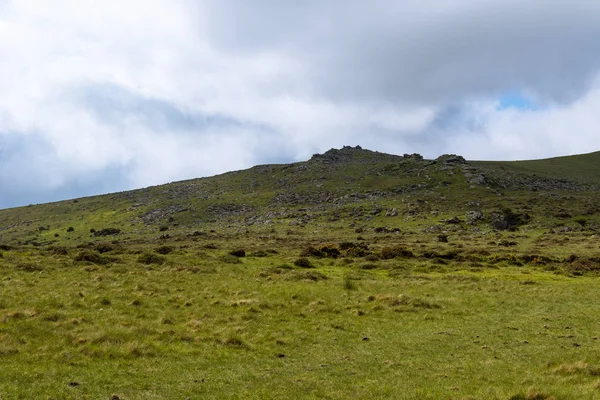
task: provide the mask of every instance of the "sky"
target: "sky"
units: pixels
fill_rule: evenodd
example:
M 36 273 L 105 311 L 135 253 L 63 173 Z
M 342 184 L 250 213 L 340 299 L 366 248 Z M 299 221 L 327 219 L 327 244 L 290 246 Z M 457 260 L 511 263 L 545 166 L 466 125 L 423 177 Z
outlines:
M 301 161 L 316 153 L 348 145 L 395 154 L 419 153 L 430 159 L 449 152 L 480 160 L 508 160 L 545 158 L 600 150 L 600 3 L 596 0 L 369 0 L 102 0 L 0 0 L 0 209 L 143 187 L 246 168 L 259 164 Z

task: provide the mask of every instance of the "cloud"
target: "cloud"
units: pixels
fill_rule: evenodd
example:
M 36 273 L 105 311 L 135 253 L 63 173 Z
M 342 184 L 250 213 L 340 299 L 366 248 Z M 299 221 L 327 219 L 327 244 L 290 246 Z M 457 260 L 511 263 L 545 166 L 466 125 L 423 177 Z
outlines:
M 262 163 L 302 160 L 314 153 L 348 144 L 394 153 L 419 152 L 431 158 L 448 151 L 479 159 L 506 159 L 542 157 L 597 150 L 600 143 L 593 131 L 598 124 L 600 53 L 600 4 L 593 0 L 519 2 L 515 0 L 468 2 L 455 0 L 394 2 L 390 0 L 358 1 L 307 0 L 302 2 L 209 0 L 198 2 L 190 0 L 104 1 L 78 0 L 0 0 L 0 77 L 0 136 L 0 207 L 4 207 L 163 183 L 168 181 L 210 175 Z M 507 96 L 518 94 L 537 107 L 506 107 Z

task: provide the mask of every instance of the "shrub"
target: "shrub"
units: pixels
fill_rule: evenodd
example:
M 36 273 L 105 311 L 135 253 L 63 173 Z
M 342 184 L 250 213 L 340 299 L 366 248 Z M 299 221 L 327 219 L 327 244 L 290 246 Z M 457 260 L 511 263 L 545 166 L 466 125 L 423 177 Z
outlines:
M 95 231 L 90 230 L 93 234 L 93 235 L 97 237 L 102 236 L 108 236 L 120 234 L 121 230 L 117 228 L 104 228 L 99 231 Z
M 310 246 L 306 248 L 300 253 L 300 257 L 322 257 L 323 255 L 319 250 L 311 246 Z
M 348 250 L 356 247 L 356 244 L 352 242 L 341 242 L 339 246 L 340 250 Z
M 229 252 L 230 255 L 237 257 L 245 257 L 246 255 L 245 250 L 243 249 L 237 249 Z
M 170 228 L 167 226 L 161 226 L 159 229 L 160 232 L 163 232 L 168 230 Z
M 294 265 L 301 268 L 314 268 L 314 265 L 306 258 L 298 258 L 298 259 L 294 261 Z
M 340 250 L 336 247 L 333 245 L 328 245 L 330 244 L 322 246 L 319 250 L 323 255 L 324 257 L 335 258 L 336 258 L 341 255 Z
M 66 255 L 68 254 L 68 250 L 66 247 L 62 246 L 53 246 L 50 250 L 52 254 L 57 255 Z
M 67 228 L 67 232 L 73 232 L 74 231 L 74 227 L 71 226 Z
M 148 265 L 152 264 L 163 265 L 166 260 L 165 258 L 157 254 L 151 253 L 143 253 L 138 257 L 137 261 L 140 263 Z
M 395 246 L 391 247 L 386 247 L 382 249 L 381 254 L 381 258 L 386 260 L 391 259 L 398 257 L 410 258 L 415 256 L 413 252 L 401 246 Z
M 346 251 L 346 255 L 352 257 L 364 257 L 369 255 L 370 253 L 366 250 L 363 248 L 359 247 L 355 247 Z
M 174 250 L 173 247 L 164 245 L 159 247 L 154 250 L 156 253 L 164 255 L 171 253 Z
M 96 245 L 95 246 L 95 250 L 102 254 L 105 253 L 107 253 L 113 251 L 117 249 L 117 246 L 114 245 L 110 243 L 100 243 Z
M 88 250 L 83 250 L 74 257 L 74 261 L 83 262 L 83 261 L 90 262 L 95 264 L 102 265 L 107 264 L 113 260 L 103 256 L 96 251 Z
M 325 245 L 321 245 L 318 249 L 310 246 L 305 249 L 300 253 L 300 257 L 307 257 L 332 258 L 336 258 L 341 255 L 340 251 L 336 246 L 329 244 Z

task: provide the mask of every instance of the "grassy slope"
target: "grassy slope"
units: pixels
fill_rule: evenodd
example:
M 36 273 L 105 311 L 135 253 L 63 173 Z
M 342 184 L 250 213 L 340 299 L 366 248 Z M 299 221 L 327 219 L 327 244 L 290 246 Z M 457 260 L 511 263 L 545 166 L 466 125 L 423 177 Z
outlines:
M 595 189 L 537 191 L 469 184 L 461 167 L 369 152 L 348 150 L 329 153 L 330 158 L 289 165 L 273 165 L 134 191 L 0 211 L 0 244 L 8 245 L 0 253 L 0 398 L 109 398 L 115 394 L 124 399 L 182 398 L 314 398 L 498 399 L 521 398 L 596 399 L 600 393 L 600 350 L 596 300 L 599 284 L 598 213 L 592 206 L 597 196 Z M 549 174 L 556 168 L 570 181 L 582 176 L 592 184 L 596 178 L 590 165 L 600 165 L 599 153 L 581 156 L 517 163 L 474 163 L 489 179 Z M 342 241 L 364 246 L 364 254 L 343 250 L 338 258 L 306 257 L 315 268 L 300 268 L 294 264 L 308 245 L 339 247 Z M 489 213 L 507 207 L 533 216 L 514 232 L 490 229 Z M 487 218 L 472 225 L 439 222 L 472 209 L 482 210 Z M 122 234 L 96 238 L 88 230 L 118 226 Z M 386 256 L 394 247 L 412 252 L 396 257 Z M 247 256 L 238 259 L 227 253 L 243 247 Z M 155 263 L 144 263 L 143 254 L 155 254 Z M 569 217 L 552 215 L 561 208 L 570 212 Z M 391 207 L 399 211 L 396 217 L 383 216 Z M 440 234 L 448 235 L 448 243 L 437 242 Z
M 516 173 L 537 174 L 550 177 L 564 178 L 596 185 L 600 185 L 600 175 L 599 171 L 600 163 L 600 151 L 586 154 L 537 160 L 521 161 L 480 161 L 474 162 L 474 164 L 494 170 L 499 169 Z

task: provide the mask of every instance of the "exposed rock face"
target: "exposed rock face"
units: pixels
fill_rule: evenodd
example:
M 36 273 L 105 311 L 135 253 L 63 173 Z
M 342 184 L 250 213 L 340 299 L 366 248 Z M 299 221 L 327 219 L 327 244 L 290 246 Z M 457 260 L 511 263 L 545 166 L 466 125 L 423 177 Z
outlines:
M 448 168 L 450 167 L 467 164 L 467 161 L 462 156 L 453 154 L 444 154 L 437 158 L 436 161 L 440 166 L 440 170 L 444 167 Z
M 207 207 L 207 212 L 211 214 L 216 217 L 221 217 L 236 216 L 244 214 L 253 211 L 253 207 L 247 205 L 239 204 L 214 204 Z
M 187 211 L 188 209 L 182 206 L 176 205 L 172 205 L 165 208 L 160 208 L 154 209 L 145 213 L 140 216 L 144 223 L 149 224 L 153 223 L 158 220 L 166 218 L 176 213 Z
M 342 162 L 349 160 L 353 158 L 354 152 L 362 150 L 360 146 L 353 147 L 349 146 L 345 146 L 341 149 L 331 149 L 323 154 L 314 154 L 311 159 L 313 161 L 317 161 L 322 163 L 327 164 Z

